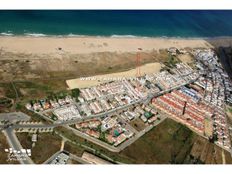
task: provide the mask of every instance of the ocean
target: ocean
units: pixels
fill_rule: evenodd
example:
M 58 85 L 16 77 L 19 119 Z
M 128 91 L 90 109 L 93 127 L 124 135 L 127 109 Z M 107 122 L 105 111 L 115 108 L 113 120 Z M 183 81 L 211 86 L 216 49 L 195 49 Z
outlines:
M 92 36 L 123 37 L 177 37 L 192 38 L 205 37 L 203 38 L 212 37 L 221 37 L 232 36 L 232 10 L 222 11 L 224 10 L 0 10 L 0 35 L 14 36 L 16 35 L 39 36 Z

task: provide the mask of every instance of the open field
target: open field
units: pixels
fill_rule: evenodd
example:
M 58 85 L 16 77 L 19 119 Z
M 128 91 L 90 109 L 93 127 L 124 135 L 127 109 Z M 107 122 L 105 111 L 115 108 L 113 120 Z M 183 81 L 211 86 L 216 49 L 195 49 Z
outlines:
M 4 149 L 9 148 L 9 146 L 7 142 L 6 138 L 2 132 L 0 132 L 0 164 L 6 164 L 8 159 L 8 155 L 9 154 L 5 153 Z
M 38 134 L 38 138 L 37 136 L 38 141 L 36 142 L 34 147 L 30 146 L 32 145 L 31 138 L 32 135 L 27 133 L 17 133 L 17 136 L 23 147 L 24 148 L 32 148 L 32 155 L 31 157 L 34 162 L 34 163 L 39 164 L 43 163 L 45 161 L 51 156 L 55 153 L 60 150 L 61 142 L 61 138 L 56 135 L 54 135 L 51 133 L 42 133 Z
M 39 80 L 35 81 L 31 80 L 33 81 L 28 81 L 14 82 L 15 87 L 18 93 L 20 99 L 25 99 L 29 100 L 34 99 L 40 99 L 45 97 L 49 95 L 50 94 L 60 92 L 66 90 L 66 85 L 65 87 L 64 81 L 49 81 Z
M 43 97 L 49 93 L 54 92 L 54 93 L 59 91 L 66 90 L 66 86 L 64 81 L 49 81 L 41 79 L 40 80 L 34 81 L 33 80 L 29 81 L 21 81 L 15 82 L 13 83 L 15 87 L 16 91 L 14 89 L 11 83 L 7 82 L 0 82 L 0 87 L 1 91 L 0 92 L 1 96 L 6 97 L 11 99 L 15 99 L 16 97 L 16 93 L 17 92 L 19 98 L 27 98 L 29 99 Z
M 190 153 L 185 160 L 185 162 L 190 163 L 197 163 L 216 164 L 223 164 L 223 160 L 225 163 L 226 164 L 232 164 L 232 159 L 230 153 L 211 143 L 210 143 L 205 139 L 201 137 L 197 137 L 196 139 L 195 137 L 194 143 L 190 152 Z M 222 154 L 223 152 L 225 155 L 225 159 Z
M 133 163 L 140 164 L 159 164 L 180 163 L 184 163 L 184 159 L 191 149 L 193 139 L 194 135 L 192 131 L 185 127 L 167 118 L 165 121 L 153 129 L 121 152 L 120 151 L 120 155 L 128 157 L 133 160 Z
M 209 164 L 222 164 L 222 149 L 211 143 L 207 140 L 197 135 L 190 130 L 186 127 L 167 118 L 163 123 L 153 129 L 138 140 L 130 146 L 121 152 L 120 151 L 120 155 L 128 157 L 133 160 L 133 163 L 144 164 L 158 164 L 167 164 L 171 163 L 180 164 L 204 163 Z M 232 164 L 230 153 L 225 151 L 226 157 L 226 163 Z
M 66 82 L 70 90 L 71 89 L 78 88 L 82 88 L 94 86 L 111 81 L 115 79 L 130 78 L 136 78 L 136 69 L 132 69 L 127 71 L 122 72 L 100 75 L 89 77 L 86 79 L 81 78 L 68 80 Z M 147 75 L 159 72 L 161 68 L 161 64 L 159 63 L 151 63 L 140 66 L 140 75 Z
M 65 142 L 64 150 L 65 150 L 71 153 L 80 157 L 81 157 L 84 151 L 84 148 L 81 147 L 70 143 L 71 142 Z
M 130 125 L 138 131 L 140 131 L 146 128 L 146 126 L 144 122 L 139 118 L 137 118 L 133 120 L 130 122 Z
M 57 94 L 70 92 L 72 91 L 67 91 L 67 87 L 64 81 L 58 80 L 48 81 L 50 80 L 44 80 L 40 79 L 40 80 L 21 81 L 13 82 L 0 82 L 0 113 L 8 112 L 21 111 L 31 116 L 33 121 L 46 121 L 40 117 L 36 114 L 28 110 L 24 107 L 26 103 L 27 103 L 32 100 L 42 99 L 47 97 L 53 94 Z M 7 105 L 2 103 L 1 104 L 1 99 L 6 99 L 12 102 Z
M 20 164 L 16 161 L 8 161 L 8 155 L 5 151 L 5 149 L 8 149 L 10 147 L 7 142 L 6 138 L 2 132 L 0 132 L 0 164 Z
M 27 54 L 22 58 L 16 53 L 6 53 L 10 58 L 4 58 L 4 56 L 0 54 L 0 80 L 2 81 L 31 80 L 46 79 L 51 81 L 56 80 L 63 80 L 86 76 L 90 76 L 102 74 L 112 73 L 126 71 L 136 67 L 136 53 L 130 52 L 97 52 L 95 53 L 81 54 L 77 54 L 69 53 L 62 55 L 62 58 L 53 57 L 52 55 L 40 55 L 41 57 L 34 59 L 34 55 Z M 147 63 L 160 62 L 164 62 L 167 57 L 167 52 L 163 51 L 159 52 L 154 50 L 146 52 L 141 52 L 141 66 Z
M 0 97 L 0 113 L 5 111 L 6 108 L 8 110 L 12 107 L 13 103 L 12 105 L 13 100 L 5 97 Z
M 18 81 L 10 83 L 11 82 L 0 82 L 0 113 L 3 112 L 11 112 L 15 111 L 15 110 L 24 112 L 30 115 L 34 115 L 24 107 L 26 103 L 27 103 L 32 100 L 35 100 L 45 98 L 53 94 L 57 94 L 70 92 L 72 91 L 67 91 L 65 81 L 59 80 L 50 80 L 52 81 L 40 79 L 36 80 Z M 8 105 L 1 105 L 1 98 L 7 99 L 12 102 Z M 35 118 L 37 117 L 33 117 L 36 119 L 34 120 L 40 120 Z M 15 91 L 14 89 L 15 86 Z

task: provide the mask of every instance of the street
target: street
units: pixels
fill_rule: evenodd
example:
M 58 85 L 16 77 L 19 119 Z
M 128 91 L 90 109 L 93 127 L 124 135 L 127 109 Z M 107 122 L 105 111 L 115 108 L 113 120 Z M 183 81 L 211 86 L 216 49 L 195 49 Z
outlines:
M 12 128 L 8 128 L 3 131 L 7 139 L 8 143 L 13 150 L 21 151 L 23 148 L 20 143 Z M 18 161 L 22 164 L 33 164 L 33 162 L 29 156 L 25 155 L 25 160 L 20 158 L 20 157 L 17 156 Z

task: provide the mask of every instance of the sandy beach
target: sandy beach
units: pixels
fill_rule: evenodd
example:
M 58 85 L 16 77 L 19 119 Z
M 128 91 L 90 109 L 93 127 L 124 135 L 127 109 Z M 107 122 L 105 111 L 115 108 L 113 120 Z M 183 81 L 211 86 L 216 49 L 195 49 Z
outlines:
M 80 88 L 84 88 L 94 86 L 111 81 L 116 80 L 121 80 L 124 78 L 136 78 L 136 69 L 132 69 L 130 70 L 117 73 L 112 73 L 103 75 L 99 75 L 85 78 L 80 78 L 68 80 L 66 82 L 69 88 L 69 89 Z M 150 63 L 139 67 L 140 69 L 140 75 L 148 75 L 159 72 L 161 68 L 161 64 L 159 63 Z
M 76 54 L 74 53 L 83 54 L 97 52 L 134 52 L 139 50 L 137 49 L 142 47 L 143 51 L 156 50 L 163 49 L 171 47 L 183 48 L 188 47 L 192 48 L 201 47 L 210 47 L 212 46 L 202 39 L 192 39 L 154 38 L 129 38 L 97 37 L 36 37 L 24 37 L 20 36 L 14 37 L 9 37 L 0 37 L 0 49 L 6 51 L 21 53 L 40 54 L 52 54 L 69 53 Z

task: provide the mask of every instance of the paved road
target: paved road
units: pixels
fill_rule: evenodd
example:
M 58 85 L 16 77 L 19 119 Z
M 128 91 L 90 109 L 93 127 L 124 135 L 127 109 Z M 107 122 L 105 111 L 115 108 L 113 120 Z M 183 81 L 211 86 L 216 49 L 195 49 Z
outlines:
M 58 151 L 55 153 L 44 162 L 42 163 L 44 164 L 48 164 L 52 162 L 62 151 Z
M 129 128 L 132 132 L 136 134 L 140 132 L 138 131 L 133 127 L 124 119 L 123 119 L 121 115 L 118 115 L 118 119 L 119 117 L 120 119 L 123 123 L 127 125 L 128 128 L 129 126 Z
M 22 148 L 23 150 L 23 148 L 20 143 L 12 128 L 7 128 L 9 129 L 5 129 L 4 132 L 5 135 L 9 144 L 13 150 L 15 150 L 20 151 Z M 23 159 L 19 159 L 21 158 L 17 157 L 20 163 L 23 164 L 33 164 L 33 162 L 30 157 L 26 156 L 25 155 L 25 160 Z
M 28 128 L 40 129 L 45 128 L 43 129 L 48 128 L 54 128 L 59 126 L 61 125 L 55 125 L 57 124 L 52 125 L 48 125 L 38 124 L 27 124 L 29 125 L 25 124 L 17 124 L 12 126 L 13 129 Z

